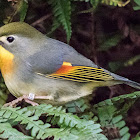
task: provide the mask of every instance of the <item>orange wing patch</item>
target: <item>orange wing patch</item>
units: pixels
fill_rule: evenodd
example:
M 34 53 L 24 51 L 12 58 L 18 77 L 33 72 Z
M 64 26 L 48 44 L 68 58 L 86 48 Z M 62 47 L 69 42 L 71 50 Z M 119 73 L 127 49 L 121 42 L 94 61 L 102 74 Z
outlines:
M 62 67 L 58 69 L 55 73 L 56 74 L 64 74 L 68 73 L 72 70 L 74 69 L 74 68 L 71 63 L 67 62 L 63 62 L 62 66 L 60 66 Z
M 55 79 L 63 79 L 72 81 L 81 82 L 97 82 L 113 80 L 115 78 L 109 74 L 111 73 L 109 73 L 104 71 L 103 69 L 99 68 L 90 67 L 82 66 L 73 66 L 69 64 L 71 63 L 63 63 L 62 67 L 56 72 L 52 74 L 46 75 L 45 76 L 45 77 Z

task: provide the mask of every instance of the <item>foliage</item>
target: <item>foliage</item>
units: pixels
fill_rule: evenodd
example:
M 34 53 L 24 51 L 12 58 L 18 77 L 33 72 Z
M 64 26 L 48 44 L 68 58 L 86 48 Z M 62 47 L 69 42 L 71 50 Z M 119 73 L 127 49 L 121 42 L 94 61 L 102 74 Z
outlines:
M 60 106 L 61 107 L 54 107 L 50 105 L 43 104 L 35 107 L 31 106 L 22 108 L 20 107 L 13 108 L 9 107 L 2 107 L 0 110 L 0 125 L 4 127 L 0 128 L 1 135 L 0 133 L 0 138 L 6 138 L 10 139 L 14 138 L 35 139 L 44 139 L 48 137 L 52 137 L 53 136 L 56 140 L 60 139 L 65 140 L 73 139 L 78 140 L 83 139 L 81 140 L 87 139 L 104 140 L 107 138 L 101 133 L 102 131 L 100 127 L 100 124 L 103 130 L 111 128 L 117 131 L 115 137 L 112 131 L 111 135 L 104 133 L 109 138 L 116 137 L 127 140 L 129 139 L 130 135 L 124 119 L 128 110 L 140 96 L 140 92 L 136 92 L 131 94 L 123 95 L 106 100 L 95 105 L 89 110 L 93 113 L 96 114 L 98 118 L 95 123 L 95 115 L 91 117 L 84 119 L 80 119 L 79 117 L 70 113 L 66 113 L 66 110 Z M 14 128 L 15 126 L 19 126 L 26 130 L 28 132 L 26 135 L 19 131 Z M 85 104 L 82 99 L 82 102 L 78 101 L 77 106 L 80 102 L 80 104 Z M 84 112 L 80 114 L 81 118 Z M 41 116 L 44 118 L 42 122 Z M 91 115 L 89 113 L 87 116 Z M 85 110 L 87 109 L 89 108 L 85 108 Z
M 120 41 L 122 37 L 119 33 L 115 33 L 114 35 L 110 35 L 105 37 L 100 38 L 101 41 L 99 41 L 100 45 L 100 46 L 99 50 L 102 51 L 106 51 L 110 49 L 112 47 L 117 45 Z
M 24 108 L 22 109 L 18 107 L 16 108 L 11 108 L 9 107 L 5 108 L 1 108 L 0 113 L 1 120 L 5 120 L 0 122 L 2 123 L 1 124 L 10 129 L 11 133 L 13 132 L 14 134 L 15 129 L 13 127 L 13 131 L 9 126 L 8 122 L 11 121 L 20 123 L 20 125 L 26 125 L 26 130 L 31 130 L 30 134 L 32 138 L 41 139 L 45 139 L 45 138 L 54 136 L 54 139 L 58 140 L 59 139 L 66 139 L 68 140 L 73 138 L 78 140 L 83 139 L 106 139 L 104 135 L 100 133 L 102 131 L 99 124 L 95 124 L 94 121 L 90 120 L 89 121 L 82 119 L 80 119 L 76 116 L 69 113 L 66 113 L 64 109 L 61 108 L 63 107 L 54 107 L 50 105 L 41 105 L 34 107 L 30 107 Z M 2 130 L 4 131 L 0 137 L 3 138 L 7 136 L 9 138 L 15 136 L 12 134 L 8 135 L 7 135 L 6 131 Z M 42 115 L 47 117 L 46 118 L 47 123 L 45 123 L 41 120 L 38 118 Z M 60 128 L 54 128 L 52 127 L 56 125 Z M 8 125 L 4 125 L 4 123 L 6 124 Z M 6 128 L 3 129 L 7 130 Z
M 133 7 L 134 10 L 140 10 L 140 1 L 138 0 L 134 0 L 137 5 L 138 6 Z
M 128 0 L 124 2 L 121 0 L 102 0 L 102 3 L 104 3 L 108 5 L 112 5 L 117 6 L 118 5 L 120 7 L 126 6 L 130 1 L 131 0 Z
M 115 136 L 118 137 L 121 139 L 128 140 L 130 136 L 129 132 L 129 128 L 127 127 L 124 119 L 126 116 L 127 112 L 129 109 L 140 96 L 140 92 L 136 92 L 131 94 L 126 95 L 122 95 L 117 97 L 111 98 L 113 99 L 108 99 L 104 101 L 99 103 L 96 105 L 94 105 L 94 109 L 98 115 L 101 126 L 106 128 L 107 129 L 114 129 L 115 133 L 113 137 L 113 131 L 112 133 L 111 135 L 107 133 L 108 137 L 110 137 L 110 139 L 114 138 Z
M 88 12 L 92 12 L 99 4 L 100 3 L 108 5 L 112 5 L 117 6 L 117 5 L 121 7 L 127 5 L 130 1 L 131 0 L 126 0 L 128 1 L 124 2 L 121 0 L 88 0 L 66 0 L 68 1 L 62 0 L 50 0 L 47 2 L 51 5 L 54 16 L 55 17 L 54 20 L 52 27 L 51 32 L 49 32 L 49 34 L 59 27 L 60 25 L 64 25 L 63 26 L 66 32 L 67 36 L 67 41 L 68 43 L 71 37 L 72 30 L 71 23 L 71 17 L 72 9 L 74 9 L 73 5 L 71 3 L 75 1 L 81 1 L 90 2 L 92 8 L 85 11 Z M 17 1 L 13 0 L 8 0 L 13 2 L 13 6 L 16 3 L 15 9 L 11 17 L 6 17 L 8 18 L 5 23 L 10 22 L 12 21 L 14 16 L 17 14 L 19 14 L 20 18 L 20 21 L 24 21 L 27 14 L 28 6 L 28 1 L 26 0 L 21 0 Z M 83 12 L 84 14 L 84 11 Z
M 82 99 L 69 103 L 62 107 L 47 105 L 42 104 L 38 106 L 18 107 L 14 108 L 8 107 L 1 107 L 5 104 L 8 97 L 6 88 L 3 82 L 1 82 L 0 87 L 0 139 L 26 139 L 39 139 L 72 140 L 70 139 L 79 140 L 89 140 L 93 139 L 98 140 L 103 140 L 110 139 L 115 140 L 117 139 L 126 140 L 130 139 L 131 134 L 130 134 L 126 119 L 128 116 L 128 111 L 134 104 L 140 96 L 140 92 L 135 92 L 131 94 L 127 94 L 105 100 L 94 105 L 89 102 L 89 99 Z M 37 22 L 37 28 L 42 27 L 45 31 L 46 27 L 42 25 L 46 23 L 41 16 L 45 16 L 38 10 L 36 11 L 40 12 L 40 16 L 36 17 L 33 10 L 29 11 L 32 6 L 30 6 L 31 1 L 33 6 L 38 8 L 41 2 L 46 6 L 44 11 L 51 11 L 51 20 L 48 21 L 51 22 L 50 27 L 48 27 L 48 35 L 53 33 L 62 26 L 66 33 L 67 42 L 69 42 L 72 36 L 72 32 L 76 28 L 81 29 L 81 25 L 83 22 L 87 23 L 86 29 L 89 25 L 95 29 L 96 29 L 96 25 L 101 26 L 98 22 L 96 24 L 96 19 L 93 15 L 100 11 L 103 15 L 102 19 L 106 18 L 105 16 L 105 12 L 99 9 L 103 6 L 111 7 L 109 9 L 117 9 L 122 10 L 124 6 L 132 6 L 136 13 L 136 11 L 140 10 L 140 0 L 134 0 L 134 2 L 129 0 L 123 1 L 125 0 L 51 0 L 47 1 L 43 0 L 32 0 L 33 1 L 25 0 L 10 0 L 8 1 L 0 1 L 0 9 L 1 7 L 0 16 L 0 25 L 6 24 L 13 21 L 26 21 L 34 26 L 35 26 Z M 135 40 L 138 36 L 134 36 L 131 28 L 128 29 L 128 25 L 126 25 L 128 16 L 127 14 L 122 16 L 120 12 L 117 16 L 117 14 L 112 17 L 114 20 L 113 24 L 115 23 L 120 26 L 116 30 L 103 32 L 99 35 L 96 31 L 91 34 L 92 38 L 97 39 L 92 45 L 92 48 L 87 50 L 89 46 L 85 45 L 87 51 L 93 50 L 101 53 L 108 53 L 112 49 L 117 48 L 121 43 L 130 38 L 132 42 L 139 44 L 139 41 Z M 111 60 L 108 64 L 110 70 L 114 72 L 122 68 L 135 65 L 140 59 L 140 55 L 138 54 L 128 58 L 116 61 L 117 60 Z M 91 24 L 88 24 L 88 21 L 84 20 L 80 24 L 75 20 L 78 16 L 79 19 L 87 15 L 91 15 Z M 137 140 L 140 139 L 139 132 L 133 140 Z M 94 49 L 94 44 L 97 40 L 98 47 Z M 78 8 L 82 5 L 84 5 L 83 9 Z M 80 40 L 80 45 L 82 45 L 82 39 L 78 39 Z M 35 3 L 38 1 L 38 5 L 36 7 Z M 115 19 L 119 18 L 119 22 Z M 136 29 L 138 35 L 139 33 L 137 29 Z M 120 25 L 118 24 L 122 21 Z M 103 91 L 102 95 L 105 93 Z M 10 10 L 8 9 L 10 6 Z M 125 22 L 122 20 L 126 20 Z
M 140 55 L 137 55 L 133 57 L 128 60 L 124 61 L 121 61 L 109 62 L 109 64 L 108 64 L 111 71 L 113 72 L 117 71 L 117 70 L 122 68 L 125 67 L 132 66 L 133 65 L 140 60 Z
M 23 0 L 20 2 L 19 9 L 20 10 L 18 10 L 20 14 L 20 21 L 24 21 L 27 13 L 28 7 L 28 1 Z
M 28 140 L 33 138 L 29 136 L 26 136 L 22 133 L 18 131 L 9 124 L 11 123 L 6 123 L 8 122 L 4 123 L 0 123 L 1 127 L 0 128 L 0 134 L 1 132 L 0 138 L 4 139 L 8 138 L 10 140 L 14 139 L 17 140 L 19 139 Z
M 139 140 L 140 138 L 139 133 L 140 135 L 140 131 L 136 136 L 136 137 L 131 140 Z
M 71 29 L 71 21 L 70 23 L 71 15 L 71 2 L 70 0 L 64 1 L 66 0 L 56 0 L 58 1 L 54 0 L 50 0 L 49 2 L 52 6 L 54 15 L 56 19 L 55 21 L 56 21 L 62 24 L 67 34 L 67 41 L 71 40 L 70 39 L 72 30 Z
M 3 81 L 3 79 L 1 79 L 0 82 L 0 107 L 2 107 L 6 102 L 8 94 L 7 96 L 6 92 L 6 87 Z

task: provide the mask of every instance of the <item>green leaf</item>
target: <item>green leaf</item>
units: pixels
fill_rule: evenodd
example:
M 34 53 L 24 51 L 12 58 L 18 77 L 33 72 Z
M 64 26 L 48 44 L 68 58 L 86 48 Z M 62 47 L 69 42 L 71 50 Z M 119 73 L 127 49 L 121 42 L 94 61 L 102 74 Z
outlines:
M 109 62 L 108 66 L 110 70 L 110 71 L 115 72 L 123 67 L 124 67 L 124 62 L 116 61 L 114 62 Z
M 0 91 L 0 108 L 5 104 L 8 96 L 7 94 L 3 93 Z
M 96 9 L 100 2 L 100 0 L 90 0 L 91 5 L 95 8 L 93 9 Z
M 140 6 L 136 6 L 132 8 L 135 10 L 140 10 Z
M 88 102 L 87 103 L 86 99 L 81 99 L 74 101 L 66 104 L 65 106 L 67 109 L 69 113 L 80 113 L 85 111 L 85 110 L 90 108 L 90 106 Z
M 25 19 L 27 13 L 28 7 L 28 1 L 24 0 L 22 0 L 19 7 L 19 10 L 18 10 L 20 14 L 20 20 L 22 23 Z
M 114 0 L 116 1 L 112 0 L 102 0 L 101 2 L 104 4 L 116 6 L 118 5 L 119 7 L 123 7 L 127 5 L 130 1 L 130 0 L 125 1 L 125 2 L 122 0 Z
M 129 129 L 126 125 L 125 121 L 123 120 L 126 115 L 126 113 L 135 102 L 139 97 L 140 99 L 140 91 L 129 94 L 123 95 L 117 97 L 111 98 L 113 99 L 108 99 L 99 103 L 95 105 L 94 106 L 93 111 L 98 115 L 101 126 L 107 128 L 118 128 L 119 132 L 120 135 L 122 140 L 129 140 L 130 136 L 129 131 L 128 133 Z
M 134 0 L 135 3 L 140 6 L 140 0 Z
M 122 37 L 121 35 L 117 34 L 110 36 L 104 38 L 103 41 L 100 42 L 100 46 L 99 50 L 102 51 L 106 51 L 112 47 L 117 45 L 120 41 Z
M 53 9 L 53 12 L 56 19 L 56 20 L 62 24 L 66 32 L 67 36 L 67 41 L 68 43 L 71 37 L 72 30 L 71 29 L 71 1 L 69 0 L 65 1 L 67 0 L 56 0 L 58 1 L 54 0 L 49 0 L 49 5 L 50 3 Z
M 22 139 L 25 140 L 29 140 L 33 139 L 33 137 L 27 136 L 22 133 L 18 131 L 14 128 L 12 128 L 12 126 L 8 123 L 0 123 L 0 138 L 4 139 L 8 138 L 8 140 L 14 140 L 12 139 L 17 140 L 21 139 L 22 140 Z
M 120 139 L 123 140 L 129 140 L 130 139 L 130 135 L 131 134 L 127 133 Z
M 0 80 L 0 108 L 6 103 L 8 96 L 9 95 L 5 93 L 7 89 L 5 83 L 4 85 L 4 81 L 2 77 Z
M 21 124 L 19 125 L 23 125 L 26 126 L 26 130 L 31 130 L 31 136 L 38 139 L 44 139 L 53 136 L 56 140 L 60 139 L 65 140 L 71 140 L 72 138 L 76 140 L 87 139 L 102 139 L 106 140 L 106 138 L 101 132 L 100 124 L 95 124 L 94 121 L 90 120 L 80 119 L 78 116 L 67 113 L 65 111 L 61 106 L 59 107 L 54 107 L 51 105 L 47 105 L 45 104 L 43 105 L 26 107 L 22 109 L 19 107 L 16 108 L 6 107 L 1 108 L 0 113 L 0 122 L 4 122 L 4 123 L 8 122 L 14 124 L 11 122 L 17 122 Z M 44 123 L 41 119 L 40 121 L 40 116 L 43 115 L 43 117 L 46 113 L 46 117 L 49 117 L 49 123 L 47 119 L 46 118 L 47 123 Z M 59 127 L 59 128 L 50 127 L 51 125 L 54 126 L 53 123 Z
M 131 139 L 134 140 L 140 140 L 140 132 L 138 132 L 135 138 Z
M 41 120 L 37 120 L 39 119 L 39 113 L 34 116 L 34 111 L 28 111 L 28 109 L 26 108 L 20 109 L 19 107 L 15 108 L 7 107 L 8 108 L 4 107 L 2 108 L 1 108 L 0 112 L 0 116 L 4 118 L 4 119 L 7 118 L 14 120 L 16 122 L 21 122 L 19 123 L 28 125 L 26 127 L 27 130 L 31 129 L 31 133 L 33 137 L 37 135 L 38 134 L 42 133 L 43 135 L 46 131 L 46 128 L 50 127 L 50 126 L 47 122 L 44 126 L 44 124 Z

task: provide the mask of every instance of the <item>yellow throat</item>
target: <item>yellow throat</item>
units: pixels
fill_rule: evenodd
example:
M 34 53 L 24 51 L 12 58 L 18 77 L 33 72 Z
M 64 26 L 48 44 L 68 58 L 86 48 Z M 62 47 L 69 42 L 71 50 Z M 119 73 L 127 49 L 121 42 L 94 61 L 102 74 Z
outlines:
M 13 63 L 14 55 L 0 45 L 0 68 L 3 76 L 6 74 L 10 74 L 12 72 L 13 68 Z

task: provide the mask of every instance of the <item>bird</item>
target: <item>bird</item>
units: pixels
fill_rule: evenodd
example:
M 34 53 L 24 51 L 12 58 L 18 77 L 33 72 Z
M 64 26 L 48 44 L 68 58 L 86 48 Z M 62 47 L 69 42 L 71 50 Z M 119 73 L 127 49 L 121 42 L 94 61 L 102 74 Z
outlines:
M 99 87 L 108 86 L 112 86 L 118 84 L 126 84 L 130 86 L 135 88 L 140 89 L 140 84 L 118 75 L 111 72 L 97 65 L 89 59 L 79 53 L 72 47 L 62 42 L 48 37 L 37 30 L 35 28 L 24 22 L 12 22 L 0 27 L 0 69 L 6 85 L 11 94 L 18 98 L 6 104 L 6 106 L 14 106 L 19 102 L 23 100 L 28 103 L 32 105 L 38 105 L 38 103 L 43 103 L 55 105 L 62 105 L 67 103 L 92 94 L 95 89 Z

